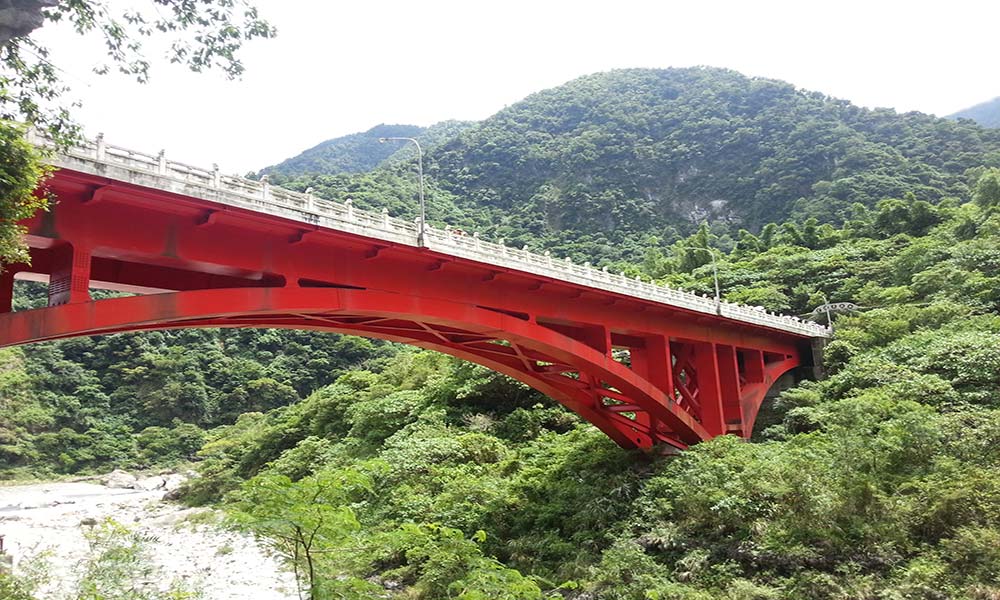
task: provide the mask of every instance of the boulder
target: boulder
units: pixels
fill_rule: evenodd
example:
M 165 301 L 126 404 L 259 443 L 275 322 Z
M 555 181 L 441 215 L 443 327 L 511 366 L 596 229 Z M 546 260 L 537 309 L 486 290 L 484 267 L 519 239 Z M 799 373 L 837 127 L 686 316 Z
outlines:
M 136 487 L 137 481 L 135 476 L 125 471 L 118 469 L 116 469 L 102 479 L 102 484 L 109 488 L 132 489 Z
M 176 473 L 170 473 L 163 478 L 165 482 L 163 487 L 168 491 L 174 490 L 180 487 L 183 482 L 187 480 L 186 476 Z
M 135 484 L 136 489 L 147 491 L 151 491 L 164 488 L 166 484 L 164 477 L 158 476 L 154 476 L 138 480 Z
M 162 500 L 165 501 L 178 501 L 182 497 L 181 488 L 175 488 L 168 491 L 163 495 Z

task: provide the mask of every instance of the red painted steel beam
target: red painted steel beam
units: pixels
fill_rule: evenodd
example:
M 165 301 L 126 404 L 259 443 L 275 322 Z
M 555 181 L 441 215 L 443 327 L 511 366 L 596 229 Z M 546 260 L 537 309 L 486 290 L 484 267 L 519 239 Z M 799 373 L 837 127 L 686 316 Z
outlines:
M 342 332 L 394 340 L 434 349 L 480 363 L 517 379 L 564 403 L 625 447 L 645 447 L 662 442 L 680 447 L 729 431 L 748 436 L 766 390 L 780 374 L 797 365 L 810 340 L 792 334 L 444 254 L 89 175 L 59 170 L 49 183 L 59 202 L 26 222 L 34 264 L 17 268 L 50 282 L 51 308 L 10 314 L 10 276 L 0 276 L 0 314 L 0 346 L 74 336 L 181 327 L 283 327 Z M 178 290 L 173 293 L 90 302 L 87 287 L 95 282 L 119 290 Z M 628 349 L 631 369 L 613 359 L 612 347 Z
M 483 305 L 537 315 L 540 319 L 609 327 L 613 334 L 660 332 L 668 322 L 674 337 L 780 351 L 805 341 L 793 335 L 705 315 L 533 275 L 504 270 L 504 277 L 485 285 L 473 279 L 473 272 L 481 278 L 500 269 L 412 247 L 392 247 L 391 257 L 379 258 L 378 269 L 362 258 L 377 241 L 326 229 L 314 240 L 291 246 L 287 238 L 305 224 L 215 204 L 228 215 L 226 222 L 210 227 L 197 227 L 196 219 L 214 205 L 165 193 L 159 205 L 151 202 L 149 189 L 138 200 L 130 196 L 88 207 L 72 196 L 63 197 L 56 209 L 28 223 L 40 239 L 52 238 L 76 240 L 95 249 L 95 256 L 130 258 L 134 255 L 151 264 L 220 274 L 269 273 L 284 274 L 289 286 L 301 279 L 390 291 L 404 286 L 425 296 L 458 297 Z M 443 260 L 455 266 L 428 273 L 424 268 Z M 273 229 L 258 233 L 264 218 L 269 219 Z M 539 280 L 549 280 L 543 289 L 529 291 Z M 74 174 L 77 179 L 91 176 Z M 65 171 L 56 174 L 57 181 Z
M 708 438 L 708 433 L 696 420 L 668 400 L 662 392 L 624 366 L 585 344 L 536 324 L 468 305 L 396 294 L 351 290 L 292 288 L 243 288 L 182 292 L 85 302 L 0 315 L 0 346 L 86 335 L 187 326 L 227 326 L 226 317 L 243 316 L 238 326 L 289 325 L 279 319 L 290 314 L 351 315 L 403 318 L 430 325 L 448 327 L 506 340 L 550 358 L 615 387 L 654 417 L 668 424 L 677 442 L 684 445 Z M 566 379 L 566 385 L 554 385 L 553 380 L 478 353 L 467 345 L 407 332 L 388 335 L 363 325 L 348 324 L 338 325 L 331 322 L 329 326 L 308 324 L 310 328 L 350 332 L 405 341 L 483 363 L 516 377 L 543 391 L 559 390 L 555 397 L 606 432 L 616 430 L 615 440 L 626 446 L 649 446 L 652 442 L 643 431 L 629 431 L 619 418 L 600 414 L 591 394 L 585 395 Z

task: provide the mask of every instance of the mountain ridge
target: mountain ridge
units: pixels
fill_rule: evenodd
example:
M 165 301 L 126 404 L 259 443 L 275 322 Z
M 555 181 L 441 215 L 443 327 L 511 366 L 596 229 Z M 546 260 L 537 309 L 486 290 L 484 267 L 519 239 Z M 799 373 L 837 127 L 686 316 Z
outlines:
M 983 127 L 992 128 L 1000 128 L 1000 96 L 991 100 L 980 103 L 947 116 L 946 118 L 955 120 L 962 119 L 971 119 Z
M 911 197 L 933 203 L 969 194 L 968 169 L 1000 165 L 1000 131 L 914 112 L 865 108 L 779 80 L 746 76 L 728 69 L 700 68 L 623 69 L 592 74 L 535 93 L 479 122 L 460 124 L 424 151 L 429 220 L 439 225 L 449 224 L 521 245 L 540 246 L 583 261 L 597 258 L 576 250 L 582 245 L 600 249 L 600 255 L 637 260 L 650 237 L 670 241 L 692 233 L 702 221 L 710 223 L 715 234 L 734 243 L 738 229 L 760 231 L 766 224 L 790 219 L 838 224 L 851 219 L 856 203 L 870 208 L 883 199 Z M 416 178 L 407 162 L 415 156 L 399 155 L 362 174 L 286 170 L 280 183 L 338 200 L 353 199 L 359 207 L 388 209 L 403 218 L 415 217 Z
M 279 163 L 259 170 L 257 175 L 271 175 L 290 176 L 313 173 L 331 174 L 350 173 L 361 173 L 370 171 L 388 162 L 406 160 L 416 154 L 408 144 L 379 142 L 379 138 L 399 137 L 416 138 L 426 151 L 470 125 L 466 121 L 446 120 L 427 127 L 404 124 L 379 124 L 365 131 L 328 139 Z

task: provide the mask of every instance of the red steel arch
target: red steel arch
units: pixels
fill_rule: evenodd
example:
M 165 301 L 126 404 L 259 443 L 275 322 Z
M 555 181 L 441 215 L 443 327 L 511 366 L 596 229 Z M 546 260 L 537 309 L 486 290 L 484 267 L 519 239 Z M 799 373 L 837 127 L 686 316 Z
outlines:
M 647 448 L 660 443 L 680 448 L 726 432 L 748 437 L 766 391 L 784 373 L 808 360 L 810 338 L 438 253 L 431 250 L 377 240 L 89 174 L 61 170 L 49 185 L 60 201 L 49 211 L 27 222 L 33 265 L 16 265 L 0 276 L 0 347 L 84 335 L 185 327 L 282 327 L 346 333 L 393 340 L 447 353 L 495 369 L 549 395 L 594 424 L 621 446 Z M 12 282 L 16 274 L 49 281 L 49 308 L 11 312 Z M 147 294 L 94 301 L 88 295 L 91 285 Z

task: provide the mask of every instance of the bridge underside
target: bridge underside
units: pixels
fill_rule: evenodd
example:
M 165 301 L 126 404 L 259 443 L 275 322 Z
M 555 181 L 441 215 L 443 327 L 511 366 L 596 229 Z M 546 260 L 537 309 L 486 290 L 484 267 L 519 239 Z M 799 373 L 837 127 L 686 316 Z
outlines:
M 15 265 L 0 277 L 0 347 L 85 335 L 186 327 L 282 327 L 346 333 L 397 341 L 447 353 L 497 370 L 547 394 L 592 423 L 623 447 L 648 448 L 661 443 L 680 448 L 726 432 L 749 437 L 763 397 L 776 379 L 801 362 L 809 342 L 793 336 L 541 277 L 344 233 L 71 172 L 59 171 L 51 185 L 60 202 L 28 223 L 33 265 Z M 10 312 L 13 280 L 16 276 L 49 281 L 49 308 Z M 105 287 L 144 294 L 92 301 L 89 287 Z

